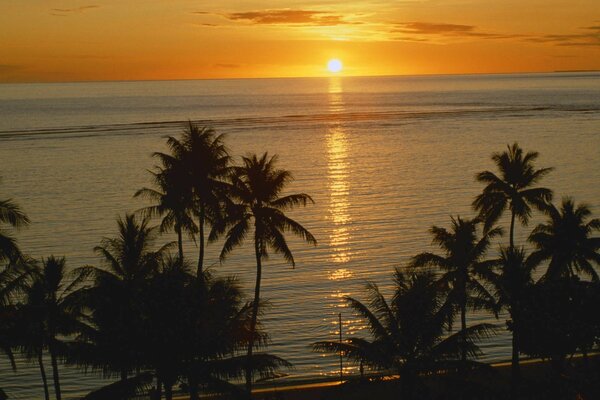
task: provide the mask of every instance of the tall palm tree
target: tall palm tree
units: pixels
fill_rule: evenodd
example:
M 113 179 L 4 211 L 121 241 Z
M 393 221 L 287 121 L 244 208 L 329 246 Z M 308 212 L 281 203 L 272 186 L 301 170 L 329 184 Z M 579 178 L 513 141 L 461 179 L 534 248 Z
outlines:
M 441 268 L 443 272 L 439 279 L 450 290 L 449 298 L 454 305 L 458 307 L 460 313 L 461 327 L 462 332 L 467 332 L 466 319 L 467 309 L 495 309 L 495 301 L 493 296 L 479 279 L 485 276 L 497 262 L 496 260 L 485 260 L 486 254 L 492 238 L 502 235 L 502 230 L 498 228 L 492 228 L 483 233 L 481 238 L 477 238 L 477 228 L 480 223 L 478 219 L 469 220 L 458 217 L 452 219 L 450 232 L 444 228 L 433 226 L 430 231 L 433 236 L 433 243 L 438 245 L 444 251 L 443 255 L 426 252 L 419 254 L 412 259 L 410 265 L 414 267 L 436 266 Z M 461 359 L 466 362 L 467 354 L 466 346 Z
M 21 257 L 21 253 L 14 238 L 2 229 L 2 224 L 8 224 L 10 227 L 18 229 L 29 224 L 30 220 L 20 207 L 11 199 L 0 200 L 0 263 L 9 260 L 14 260 Z
M 57 400 L 62 399 L 59 374 L 58 359 L 65 354 L 65 345 L 63 338 L 76 334 L 85 326 L 80 320 L 82 316 L 82 310 L 74 295 L 74 286 L 67 278 L 65 259 L 51 256 L 41 262 L 42 264 L 33 275 L 31 283 L 24 291 L 24 304 L 19 307 L 19 321 L 16 328 L 22 333 L 17 345 L 26 355 L 37 358 L 44 383 L 46 385 L 45 373 L 42 358 L 43 351 L 47 349 L 51 360 L 54 389 Z M 48 399 L 48 391 L 45 385 L 45 394 Z
M 534 283 L 532 276 L 533 271 L 537 265 L 531 259 L 527 257 L 524 249 L 520 248 L 507 247 L 501 249 L 499 262 L 498 264 L 499 270 L 487 274 L 487 279 L 493 284 L 495 291 L 495 296 L 500 306 L 508 311 L 511 319 L 508 323 L 509 327 L 512 332 L 512 350 L 511 369 L 513 381 L 513 390 L 516 390 L 520 376 L 519 356 L 520 350 L 520 345 L 519 336 L 521 325 L 523 322 L 522 314 L 523 304 L 528 291 Z
M 198 231 L 199 251 L 197 271 L 197 276 L 202 277 L 205 249 L 205 225 L 213 225 L 221 217 L 223 205 L 229 186 L 226 180 L 229 173 L 230 156 L 224 142 L 224 135 L 219 135 L 211 128 L 197 126 L 190 121 L 180 139 L 171 136 L 166 140 L 171 154 L 161 153 L 154 153 L 167 169 L 177 164 L 182 165 L 178 172 L 182 174 L 187 186 L 193 193 L 193 199 L 198 220 Z
M 553 204 L 545 208 L 548 218 L 546 223 L 539 224 L 532 232 L 528 240 L 537 248 L 531 256 L 537 263 L 549 260 L 549 265 L 544 278 L 548 279 L 571 278 L 580 274 L 590 276 L 594 281 L 598 281 L 598 274 L 593 264 L 600 265 L 600 237 L 591 237 L 594 232 L 600 231 L 600 219 L 596 218 L 590 219 L 591 212 L 588 206 L 584 204 L 576 205 L 572 199 L 566 197 L 562 202 L 561 208 L 557 209 Z
M 157 250 L 152 250 L 158 228 L 149 226 L 149 217 L 138 218 L 129 214 L 117 221 L 119 235 L 115 238 L 104 238 L 100 246 L 95 247 L 95 251 L 103 258 L 103 267 L 86 266 L 75 269 L 76 283 L 82 283 L 91 280 L 91 285 L 79 291 L 90 311 L 90 319 L 96 329 L 83 332 L 82 341 L 91 345 L 82 347 L 79 352 L 82 359 L 79 363 L 91 365 L 102 370 L 107 375 L 118 372 L 122 380 L 126 380 L 128 374 L 138 367 L 137 361 L 139 357 L 137 344 L 140 336 L 144 334 L 140 326 L 140 294 L 158 269 L 162 257 L 174 243 L 168 243 Z
M 299 223 L 285 215 L 284 211 L 297 206 L 306 206 L 309 202 L 314 203 L 311 197 L 303 193 L 280 196 L 287 185 L 293 178 L 289 171 L 277 168 L 277 156 L 270 157 L 265 152 L 260 158 L 255 155 L 242 158 L 243 166 L 233 167 L 231 195 L 236 203 L 228 212 L 228 221 L 212 230 L 210 240 L 214 240 L 217 234 L 229 227 L 221 254 L 221 261 L 236 247 L 242 244 L 249 233 L 253 231 L 253 237 L 256 262 L 256 281 L 250 330 L 255 333 L 260 297 L 260 289 L 262 273 L 262 261 L 268 258 L 269 250 L 281 254 L 288 263 L 295 267 L 294 258 L 283 233 L 289 232 L 301 238 L 309 244 L 317 245 L 315 237 Z M 248 367 L 246 373 L 246 387 L 249 393 L 252 387 L 252 358 L 254 343 L 254 335 L 252 335 L 248 345 Z
M 133 197 L 143 197 L 152 200 L 155 204 L 144 208 L 140 210 L 142 215 L 151 217 L 158 216 L 162 217 L 160 228 L 161 233 L 169 232 L 173 228 L 177 235 L 179 259 L 183 260 L 184 256 L 183 249 L 183 231 L 186 231 L 193 240 L 198 229 L 190 213 L 192 206 L 192 194 L 185 184 L 185 177 L 180 171 L 180 164 L 168 167 L 157 167 L 156 171 L 152 172 L 155 188 L 142 188 L 135 193 Z
M 539 157 L 539 152 L 528 152 L 524 154 L 516 141 L 513 145 L 509 145 L 507 151 L 492 154 L 492 159 L 500 172 L 499 176 L 490 171 L 484 171 L 476 174 L 476 180 L 486 185 L 483 191 L 473 202 L 473 208 L 479 212 L 479 217 L 485 221 L 485 229 L 491 228 L 508 208 L 511 214 L 510 231 L 510 246 L 514 248 L 514 235 L 515 219 L 518 218 L 523 225 L 527 225 L 532 213 L 532 206 L 542 211 L 546 204 L 552 200 L 552 191 L 546 188 L 532 187 L 552 170 L 552 168 L 535 169 L 534 162 Z
M 466 351 L 470 357 L 477 357 L 482 353 L 474 342 L 493 333 L 493 326 L 486 324 L 478 324 L 449 336 L 445 335 L 450 326 L 454 307 L 447 297 L 445 288 L 437 281 L 435 273 L 428 271 L 414 271 L 404 272 L 397 268 L 394 277 L 394 296 L 389 304 L 386 300 L 375 283 L 371 283 L 367 285 L 368 302 L 364 303 L 351 297 L 345 297 L 348 303 L 368 324 L 372 339 L 353 337 L 344 342 L 330 341 L 317 342 L 313 346 L 316 351 L 329 352 L 343 352 L 344 356 L 372 368 L 400 374 L 405 398 L 413 398 L 416 382 L 420 374 L 459 370 L 463 365 L 462 354 Z M 467 363 L 473 367 L 476 363 L 468 359 Z

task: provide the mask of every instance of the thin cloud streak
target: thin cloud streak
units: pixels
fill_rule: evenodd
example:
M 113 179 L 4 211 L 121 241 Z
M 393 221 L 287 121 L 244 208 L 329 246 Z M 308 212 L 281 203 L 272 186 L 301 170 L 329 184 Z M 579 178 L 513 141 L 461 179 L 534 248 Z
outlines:
M 324 11 L 293 9 L 276 9 L 272 10 L 264 10 L 229 13 L 212 13 L 204 11 L 196 11 L 192 14 L 205 15 L 216 15 L 237 23 L 248 23 L 254 25 L 293 25 L 316 26 L 356 25 L 358 25 L 362 22 L 348 20 L 342 15 Z
M 50 14 L 54 16 L 66 16 L 76 14 L 80 14 L 88 11 L 93 9 L 97 9 L 101 7 L 98 5 L 86 5 L 84 6 L 77 7 L 71 8 L 54 8 L 50 10 Z

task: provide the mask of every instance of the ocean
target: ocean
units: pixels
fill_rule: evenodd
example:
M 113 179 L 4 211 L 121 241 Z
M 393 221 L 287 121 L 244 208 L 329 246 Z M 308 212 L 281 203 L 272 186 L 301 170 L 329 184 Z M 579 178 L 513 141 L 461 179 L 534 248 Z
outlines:
M 35 257 L 66 256 L 69 268 L 100 263 L 92 248 L 104 237 L 116 234 L 116 218 L 148 204 L 132 197 L 136 190 L 150 184 L 151 152 L 165 150 L 165 135 L 179 135 L 188 119 L 226 134 L 226 142 L 235 158 L 250 153 L 279 154 L 279 165 L 293 172 L 295 179 L 288 191 L 309 193 L 317 204 L 289 213 L 317 236 L 318 247 L 310 247 L 293 238 L 290 243 L 297 263 L 294 270 L 275 255 L 264 265 L 262 294 L 271 304 L 263 319 L 272 341 L 268 351 L 293 362 L 294 368 L 278 382 L 338 375 L 338 357 L 311 352 L 311 342 L 336 338 L 338 313 L 342 314 L 344 337 L 368 334 L 364 323 L 351 313 L 342 299 L 347 295 L 363 298 L 366 281 L 374 281 L 390 296 L 394 266 L 402 268 L 410 257 L 422 251 L 435 251 L 428 230 L 433 225 L 448 226 L 451 216 L 473 217 L 470 203 L 483 187 L 473 179 L 476 172 L 495 168 L 489 156 L 516 141 L 525 149 L 541 152 L 536 166 L 556 168 L 541 184 L 554 190 L 557 201 L 566 195 L 590 205 L 596 216 L 600 215 L 600 73 L 541 74 L 389 77 L 364 77 L 31 84 L 0 84 L 0 198 L 13 198 L 28 214 L 33 223 L 16 234 L 23 251 Z M 12 372 L 5 357 L 0 357 L 0 386 L 14 399 L 42 399 L 43 391 L 37 366 L 19 359 L 17 373 Z M 220 243 L 209 245 L 206 262 L 217 276 L 237 275 L 249 299 L 254 282 L 254 258 L 251 244 L 235 250 L 223 265 L 218 262 Z M 65 399 L 76 398 L 105 383 L 98 375 L 62 366 L 61 376 Z M 510 335 L 504 331 L 483 343 L 484 362 L 510 359 Z M 472 313 L 468 323 L 489 322 L 504 328 L 506 315 L 496 320 L 490 314 Z M 543 218 L 536 214 L 528 227 L 516 226 L 516 242 L 525 245 L 529 230 Z M 194 261 L 198 250 L 190 240 L 184 244 L 186 255 Z M 493 244 L 489 256 L 495 256 L 505 237 Z M 357 372 L 349 364 L 345 373 Z

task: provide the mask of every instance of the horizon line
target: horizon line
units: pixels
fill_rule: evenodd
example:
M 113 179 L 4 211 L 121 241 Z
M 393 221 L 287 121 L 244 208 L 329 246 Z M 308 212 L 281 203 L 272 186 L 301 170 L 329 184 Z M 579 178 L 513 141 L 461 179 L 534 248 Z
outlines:
M 600 69 L 575 69 L 572 70 L 534 71 L 504 72 L 476 72 L 454 73 L 434 73 L 412 74 L 384 74 L 362 75 L 327 74 L 316 76 L 283 76 L 261 77 L 241 77 L 219 78 L 183 78 L 161 79 L 111 79 L 60 81 L 28 81 L 6 82 L 0 82 L 0 85 L 40 84 L 102 83 L 137 82 L 166 82 L 189 81 L 213 81 L 236 80 L 254 80 L 289 79 L 312 79 L 335 78 L 354 78 L 399 77 L 423 77 L 446 76 L 511 75 L 541 74 L 584 73 L 600 73 Z

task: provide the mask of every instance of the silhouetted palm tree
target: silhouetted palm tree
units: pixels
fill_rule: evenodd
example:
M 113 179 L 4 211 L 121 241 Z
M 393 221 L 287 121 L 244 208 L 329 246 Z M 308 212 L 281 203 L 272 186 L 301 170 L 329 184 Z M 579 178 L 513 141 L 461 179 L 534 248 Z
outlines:
M 522 150 L 515 142 L 506 152 L 492 154 L 492 159 L 500 172 L 499 176 L 489 171 L 480 172 L 476 176 L 476 180 L 486 184 L 482 194 L 478 195 L 472 205 L 479 213 L 479 217 L 485 221 L 485 230 L 491 228 L 508 208 L 511 214 L 510 233 L 510 246 L 514 248 L 514 232 L 515 218 L 519 218 L 523 225 L 527 225 L 532 212 L 531 206 L 541 210 L 553 198 L 551 189 L 533 187 L 538 181 L 550 172 L 553 168 L 534 169 L 534 162 L 540 155 L 536 152 L 529 152 L 524 155 Z
M 345 357 L 375 369 L 400 373 L 404 394 L 409 399 L 413 397 L 416 382 L 420 374 L 456 370 L 465 364 L 460 355 L 465 352 L 473 358 L 482 354 L 474 342 L 493 333 L 493 326 L 486 324 L 478 324 L 446 337 L 452 319 L 454 306 L 447 298 L 445 288 L 437 281 L 435 273 L 423 271 L 412 271 L 405 273 L 396 268 L 394 279 L 394 296 L 389 304 L 375 284 L 371 283 L 367 286 L 368 302 L 364 303 L 350 297 L 345 297 L 348 303 L 368 324 L 372 339 L 353 337 L 342 343 L 335 341 L 318 342 L 313 345 L 315 350 L 325 352 L 343 352 Z M 477 364 L 470 360 L 466 362 L 472 367 Z
M 7 224 L 13 228 L 19 228 L 28 225 L 30 221 L 26 214 L 22 211 L 20 207 L 10 199 L 4 200 L 0 199 L 0 263 L 9 260 L 14 260 L 20 257 L 21 253 L 14 238 L 3 230 L 1 224 Z
M 45 387 L 46 398 L 48 398 L 45 375 L 42 358 L 43 351 L 47 350 L 50 356 L 52 366 L 54 389 L 57 400 L 61 400 L 61 393 L 58 364 L 58 359 L 64 355 L 66 346 L 62 339 L 80 331 L 85 325 L 79 321 L 82 316 L 80 307 L 74 295 L 74 285 L 67 279 L 65 258 L 50 257 L 42 261 L 42 264 L 32 276 L 31 284 L 25 289 L 23 303 L 18 310 L 18 320 L 16 329 L 20 336 L 16 346 L 27 356 L 38 360 Z
M 285 215 L 284 211 L 297 206 L 305 206 L 313 201 L 309 195 L 303 193 L 288 195 L 281 197 L 281 193 L 293 177 L 289 171 L 276 168 L 277 156 L 269 157 L 265 152 L 260 158 L 255 155 L 242 158 L 243 165 L 233 168 L 231 196 L 237 203 L 228 211 L 227 232 L 221 255 L 221 261 L 252 232 L 256 262 L 256 278 L 251 325 L 251 332 L 255 332 L 260 296 L 260 289 L 262 273 L 262 261 L 267 259 L 269 249 L 283 255 L 284 259 L 294 267 L 295 262 L 284 235 L 285 232 L 291 232 L 311 244 L 316 245 L 316 240 L 312 234 L 300 224 Z M 248 348 L 248 369 L 246 375 L 246 388 L 250 393 L 252 385 L 252 356 L 255 338 L 252 334 Z M 225 230 L 225 224 L 212 230 L 210 240 L 214 240 L 217 234 Z
M 119 218 L 117 222 L 119 235 L 115 238 L 104 238 L 101 245 L 94 249 L 103 259 L 103 267 L 87 266 L 77 268 L 74 272 L 77 277 L 76 283 L 81 283 L 91 279 L 93 282 L 91 287 L 80 290 L 80 294 L 91 311 L 91 320 L 96 329 L 83 332 L 82 342 L 92 344 L 88 346 L 81 345 L 78 363 L 91 365 L 102 370 L 106 376 L 118 371 L 123 381 L 128 373 L 136 369 L 139 356 L 137 352 L 139 336 L 144 334 L 140 325 L 140 294 L 156 272 L 165 253 L 174 243 L 169 243 L 156 250 L 151 249 L 157 234 L 156 227 L 149 227 L 149 217 L 139 219 L 132 215 L 126 215 L 124 219 Z
M 512 332 L 512 353 L 511 366 L 513 382 L 513 390 L 516 390 L 520 376 L 519 355 L 520 351 L 519 340 L 519 333 L 522 320 L 521 312 L 523 307 L 523 302 L 528 291 L 533 284 L 532 273 L 536 265 L 527 257 L 523 248 L 506 247 L 501 249 L 499 264 L 499 271 L 486 274 L 487 279 L 494 285 L 496 297 L 499 305 L 507 310 L 511 318 L 508 326 Z
M 171 154 L 159 153 L 154 153 L 162 162 L 166 169 L 180 163 L 179 173 L 183 174 L 187 187 L 191 189 L 194 197 L 195 211 L 198 217 L 199 249 L 197 276 L 202 277 L 205 248 L 205 237 L 204 230 L 206 225 L 213 225 L 221 216 L 223 203 L 226 199 L 226 195 L 229 186 L 226 180 L 229 173 L 230 156 L 223 142 L 225 135 L 218 135 L 210 128 L 197 126 L 190 121 L 181 138 L 169 137 L 167 141 Z
M 471 220 L 464 220 L 457 216 L 456 220 L 452 217 L 451 230 L 434 226 L 430 229 L 433 236 L 433 243 L 438 245 L 445 254 L 439 255 L 428 252 L 421 253 L 411 260 L 411 267 L 437 266 L 441 268 L 443 272 L 439 279 L 441 283 L 449 289 L 449 300 L 459 309 L 461 322 L 461 331 L 467 332 L 466 317 L 467 309 L 495 309 L 495 298 L 478 279 L 484 277 L 498 261 L 494 260 L 486 260 L 485 258 L 491 239 L 502 234 L 502 230 L 498 228 L 489 229 L 478 239 L 477 234 L 477 227 L 480 223 L 477 219 Z M 467 359 L 467 348 L 462 355 L 463 362 Z
M 545 279 L 571 278 L 577 275 L 582 274 L 591 277 L 594 281 L 598 281 L 598 274 L 593 264 L 600 265 L 600 237 L 590 236 L 596 231 L 600 231 L 600 219 L 594 218 L 590 220 L 591 210 L 584 204 L 576 205 L 572 199 L 564 198 L 560 210 L 553 205 L 548 206 L 545 210 L 548 216 L 547 222 L 538 225 L 531 233 L 529 240 L 536 248 L 531 257 L 537 263 L 550 260 Z
M 173 228 L 177 235 L 179 259 L 183 260 L 184 255 L 183 250 L 183 231 L 187 231 L 192 240 L 198 229 L 190 213 L 193 206 L 191 189 L 187 188 L 183 174 L 180 170 L 180 164 L 167 168 L 163 168 L 157 167 L 157 171 L 152 172 L 154 182 L 156 189 L 150 188 L 142 188 L 135 193 L 134 197 L 145 197 L 155 202 L 155 204 L 144 208 L 139 211 L 144 215 L 152 217 L 157 216 L 163 217 L 159 228 L 161 233 L 168 232 Z

